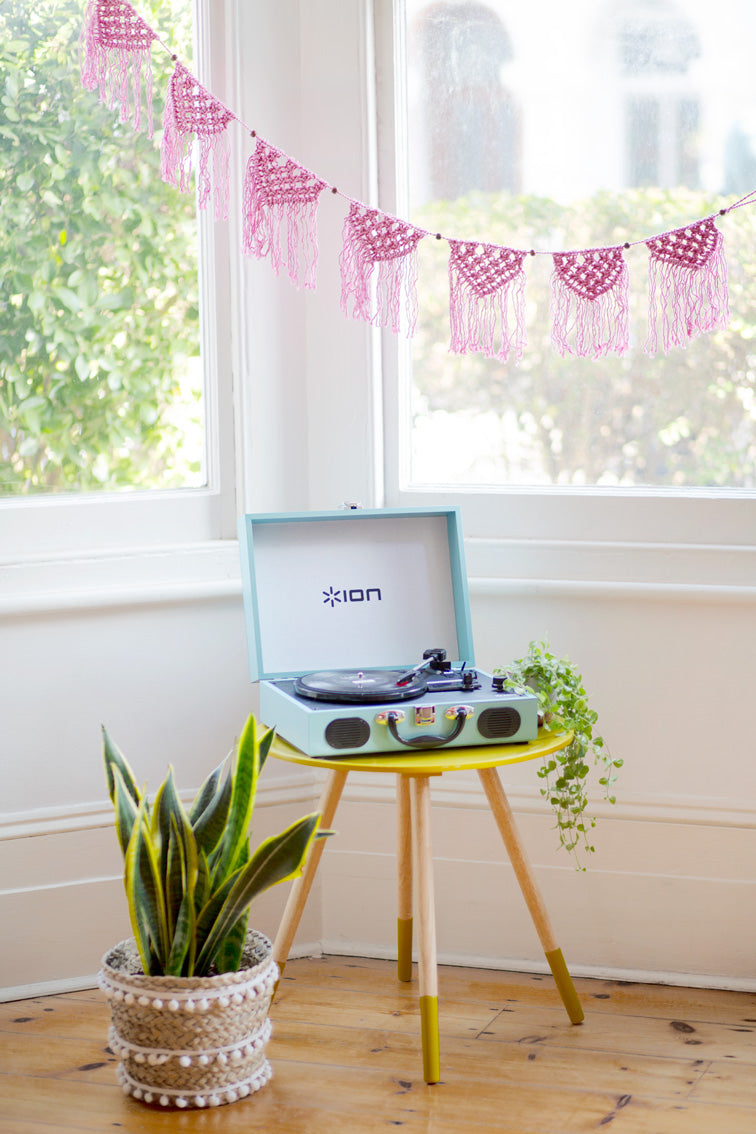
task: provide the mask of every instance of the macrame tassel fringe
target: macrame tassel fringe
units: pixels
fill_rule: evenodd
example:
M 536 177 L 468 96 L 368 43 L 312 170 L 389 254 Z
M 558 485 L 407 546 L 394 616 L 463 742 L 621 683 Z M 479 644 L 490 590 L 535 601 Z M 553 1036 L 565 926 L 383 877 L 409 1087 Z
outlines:
M 526 253 L 511 249 L 468 242 L 450 241 L 451 252 L 449 260 L 451 351 L 455 353 L 482 352 L 488 357 L 506 361 L 511 354 L 520 361 L 526 341 L 524 292 L 525 282 L 523 263 Z M 514 323 L 510 324 L 510 308 Z
M 552 344 L 563 357 L 568 354 L 597 359 L 612 353 L 622 356 L 629 348 L 629 275 L 621 248 L 604 248 L 580 252 L 557 253 L 553 254 L 552 293 Z
M 230 157 L 226 128 L 233 115 L 203 87 L 181 64 L 177 63 L 170 80 L 163 119 L 163 139 L 161 149 L 161 174 L 163 180 L 178 187 L 181 192 L 189 192 L 191 182 L 192 156 L 191 134 L 196 134 L 199 145 L 197 180 L 198 208 L 206 208 L 212 192 L 214 195 L 216 220 L 228 220 L 230 192 Z
M 316 285 L 318 254 L 317 213 L 320 194 L 327 184 L 259 139 L 255 151 L 249 158 L 245 173 L 243 193 L 243 253 L 260 259 L 268 257 L 276 275 L 285 261 L 290 280 L 296 286 L 314 290 Z M 283 228 L 286 227 L 286 249 L 284 257 Z
M 411 225 L 353 202 L 344 223 L 342 251 L 340 257 L 341 283 L 341 307 L 345 315 L 349 315 L 349 298 L 353 298 L 352 317 L 382 327 L 389 327 L 396 335 L 404 328 L 408 338 L 414 334 L 417 318 L 417 246 L 425 234 Z
M 99 87 L 100 100 L 112 109 L 118 100 L 120 110 L 120 121 L 125 123 L 129 119 L 130 105 L 128 73 L 131 67 L 131 83 L 134 106 L 133 126 L 136 131 L 141 131 L 142 89 L 142 77 L 143 71 L 148 120 L 148 136 L 153 137 L 151 43 L 158 37 L 125 0 L 90 0 L 86 10 L 79 42 L 82 86 L 89 91 Z
M 658 323 L 661 323 L 661 346 L 665 353 L 675 347 L 685 347 L 691 339 L 701 334 L 725 328 L 729 320 L 729 299 L 723 237 L 712 219 L 708 218 L 693 225 L 667 233 L 646 242 L 649 253 L 649 310 L 648 333 L 645 349 L 648 354 L 655 355 L 658 348 Z

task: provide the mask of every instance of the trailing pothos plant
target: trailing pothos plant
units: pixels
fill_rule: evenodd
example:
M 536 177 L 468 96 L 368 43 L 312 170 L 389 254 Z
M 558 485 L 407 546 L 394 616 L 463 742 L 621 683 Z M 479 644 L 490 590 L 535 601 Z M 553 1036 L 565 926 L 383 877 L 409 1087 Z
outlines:
M 546 757 L 538 770 L 538 776 L 544 781 L 541 792 L 554 809 L 560 845 L 573 855 L 582 870 L 580 854 L 595 852 L 588 833 L 596 824 L 595 818 L 587 815 L 590 760 L 600 768 L 599 783 L 609 804 L 617 802 L 613 789 L 622 760 L 612 758 L 602 737 L 596 734 L 597 713 L 590 708 L 581 675 L 569 659 L 556 657 L 546 642 L 531 642 L 526 656 L 494 671 L 504 676 L 512 687 L 533 692 L 538 696 L 540 721 L 546 730 L 556 732 L 572 731 L 572 739 L 566 747 Z
M 128 763 L 103 727 L 103 750 L 109 794 L 115 810 L 115 824 L 124 860 L 124 879 L 131 924 L 145 975 L 204 976 L 210 971 L 227 972 L 239 969 L 247 931 L 250 904 L 265 889 L 299 875 L 313 840 L 329 833 L 319 830 L 320 815 L 309 814 L 251 850 L 249 830 L 253 814 L 258 779 L 273 741 L 273 729 L 260 732 L 254 716 L 250 716 L 232 753 L 207 778 L 187 809 L 177 794 L 172 767 L 151 802 L 137 783 Z

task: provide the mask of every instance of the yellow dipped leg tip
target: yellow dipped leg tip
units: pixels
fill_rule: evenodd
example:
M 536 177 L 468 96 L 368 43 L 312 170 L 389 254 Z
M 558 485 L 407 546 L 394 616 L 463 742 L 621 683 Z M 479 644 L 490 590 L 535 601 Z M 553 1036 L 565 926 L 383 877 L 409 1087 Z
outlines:
M 555 949 L 545 954 L 564 1005 L 572 1024 L 581 1024 L 584 1020 L 584 1012 L 562 953 L 561 949 Z
M 397 922 L 398 961 L 397 974 L 399 981 L 408 982 L 412 980 L 412 958 L 413 924 L 413 918 L 404 919 L 400 917 Z
M 439 1083 L 440 1077 L 440 1060 L 438 1014 L 438 998 L 434 996 L 425 996 L 420 998 L 420 1005 L 423 1059 L 423 1071 L 425 1082 L 429 1084 Z

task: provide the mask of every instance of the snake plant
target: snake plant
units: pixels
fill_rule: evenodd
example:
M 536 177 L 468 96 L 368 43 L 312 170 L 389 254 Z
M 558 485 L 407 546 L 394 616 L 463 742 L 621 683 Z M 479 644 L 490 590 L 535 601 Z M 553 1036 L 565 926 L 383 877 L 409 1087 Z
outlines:
M 129 764 L 103 727 L 103 750 L 109 795 L 114 806 L 116 830 L 124 860 L 124 880 L 132 929 L 145 975 L 205 976 L 210 971 L 227 972 L 239 969 L 246 934 L 250 903 L 265 889 L 299 875 L 313 840 L 328 833 L 319 831 L 320 815 L 309 814 L 252 850 L 249 836 L 258 779 L 273 740 L 273 730 L 260 730 L 254 716 L 249 717 L 233 752 L 206 779 L 187 809 L 178 796 L 172 766 L 151 803 L 136 781 Z

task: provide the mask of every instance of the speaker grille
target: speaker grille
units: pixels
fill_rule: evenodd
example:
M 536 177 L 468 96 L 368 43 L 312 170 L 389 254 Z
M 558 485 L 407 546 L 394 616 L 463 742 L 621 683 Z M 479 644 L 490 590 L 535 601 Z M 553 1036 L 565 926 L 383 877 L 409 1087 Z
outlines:
M 352 717 L 332 720 L 325 729 L 325 739 L 329 746 L 335 749 L 357 748 L 363 746 L 368 740 L 370 736 L 370 724 L 361 717 Z
M 511 737 L 517 733 L 521 725 L 521 716 L 517 710 L 509 706 L 485 709 L 480 715 L 477 721 L 478 732 L 487 739 L 494 739 Z

